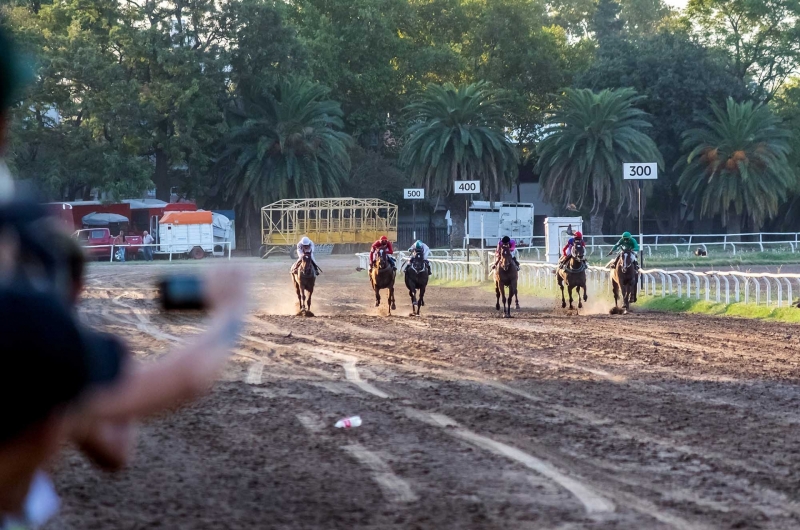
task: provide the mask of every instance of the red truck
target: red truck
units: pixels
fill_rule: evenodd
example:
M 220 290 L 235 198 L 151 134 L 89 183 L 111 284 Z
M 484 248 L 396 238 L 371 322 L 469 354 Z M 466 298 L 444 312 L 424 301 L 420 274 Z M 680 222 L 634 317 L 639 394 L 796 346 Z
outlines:
M 91 229 L 84 229 L 74 232 L 73 237 L 77 239 L 80 244 L 86 247 L 86 251 L 89 258 L 106 260 L 110 260 L 111 246 L 113 243 L 115 255 L 118 250 L 118 245 L 124 245 L 126 260 L 133 259 L 137 257 L 142 241 L 142 236 L 126 236 L 124 244 L 119 236 L 112 236 L 108 228 L 93 228 Z

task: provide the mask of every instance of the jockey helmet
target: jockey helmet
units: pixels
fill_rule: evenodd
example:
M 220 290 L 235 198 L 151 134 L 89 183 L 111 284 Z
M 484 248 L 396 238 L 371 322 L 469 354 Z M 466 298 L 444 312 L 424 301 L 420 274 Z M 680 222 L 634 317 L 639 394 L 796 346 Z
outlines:
M 582 239 L 582 233 L 580 231 L 576 231 L 574 235 L 574 238 L 577 239 Z
M 417 240 L 415 243 L 415 248 L 420 250 L 423 248 L 423 244 L 421 240 Z
M 388 237 L 384 235 L 385 236 L 381 236 L 380 239 L 381 242 L 388 242 Z
M 632 237 L 630 232 L 627 232 L 627 231 L 623 233 L 622 236 L 623 239 L 630 239 Z
M 505 244 L 510 244 L 511 240 L 509 236 L 504 236 L 502 239 L 502 243 Z
M 311 240 L 307 237 L 305 236 L 300 240 L 301 245 L 305 246 L 309 246 L 311 244 Z

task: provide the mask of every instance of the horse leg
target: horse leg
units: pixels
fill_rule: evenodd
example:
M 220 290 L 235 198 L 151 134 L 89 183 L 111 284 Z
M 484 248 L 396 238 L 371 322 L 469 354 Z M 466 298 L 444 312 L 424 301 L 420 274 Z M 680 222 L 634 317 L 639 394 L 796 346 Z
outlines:
M 612 284 L 613 292 L 615 303 L 615 308 L 619 309 L 618 308 L 618 303 L 620 292 L 620 288 L 619 284 L 615 281 L 612 280 Z
M 580 285 L 576 286 L 576 291 L 578 303 L 578 307 L 580 310 L 583 306 L 582 303 L 581 291 L 582 287 Z M 585 293 L 585 286 L 583 289 Z
M 294 283 L 299 304 L 301 312 L 304 308 L 303 306 L 302 293 L 301 295 L 302 290 L 300 284 L 300 283 L 297 278 L 294 278 Z
M 419 300 L 417 306 L 417 314 L 419 317 L 421 307 L 424 305 L 424 297 L 426 289 L 426 286 L 421 286 L 419 292 Z
M 390 313 L 388 314 L 391 314 L 391 310 L 395 310 L 396 308 L 394 290 L 394 285 L 392 284 L 389 288 L 389 295 Z
M 563 280 L 559 274 L 558 279 L 558 284 L 560 288 L 561 292 L 562 300 L 562 308 L 566 308 L 566 302 L 564 290 L 564 285 Z
M 308 289 L 308 294 L 306 304 L 306 308 L 309 313 L 311 310 L 311 302 L 313 293 L 313 289 L 309 290 Z
M 499 311 L 500 309 L 501 285 L 499 281 L 496 281 L 496 295 L 497 299 L 496 304 L 496 310 Z
M 379 307 L 381 302 L 380 289 L 379 287 L 375 286 L 374 288 L 376 299 L 375 307 Z
M 409 287 L 409 293 L 411 300 L 412 306 L 412 310 L 411 315 L 415 315 L 415 309 L 417 306 L 416 293 L 416 289 L 410 289 Z
M 511 304 L 507 304 L 506 290 L 506 286 L 502 284 L 500 289 L 502 298 L 502 299 L 504 318 L 507 318 L 509 315 L 508 306 Z M 510 285 L 509 287 L 509 292 L 510 290 Z
M 584 283 L 583 288 L 583 300 L 584 302 L 588 301 L 588 298 L 586 286 Z
M 513 280 L 509 287 L 508 308 L 507 313 L 508 317 L 511 318 L 511 311 L 512 299 L 517 296 L 517 282 Z
M 570 284 L 567 287 L 569 298 L 569 309 L 572 310 L 574 309 L 573 302 L 573 292 L 574 286 Z

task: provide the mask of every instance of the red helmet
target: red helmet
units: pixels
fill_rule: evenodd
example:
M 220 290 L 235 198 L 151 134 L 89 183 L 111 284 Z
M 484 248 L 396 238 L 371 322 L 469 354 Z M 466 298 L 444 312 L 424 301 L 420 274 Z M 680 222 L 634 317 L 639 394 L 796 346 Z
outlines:
M 388 241 L 387 235 L 386 237 L 385 235 L 380 237 L 380 241 Z
M 576 231 L 574 235 L 575 238 L 578 239 L 582 239 L 582 233 L 580 231 Z

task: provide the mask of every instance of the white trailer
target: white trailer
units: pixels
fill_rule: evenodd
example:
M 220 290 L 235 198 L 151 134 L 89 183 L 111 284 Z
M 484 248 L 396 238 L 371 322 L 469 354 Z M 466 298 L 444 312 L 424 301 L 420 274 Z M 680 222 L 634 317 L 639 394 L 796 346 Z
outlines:
M 201 259 L 207 253 L 213 253 L 214 247 L 213 217 L 211 212 L 203 211 L 193 211 L 191 212 L 167 212 L 159 222 L 158 253 L 185 254 L 195 259 Z
M 469 210 L 469 240 L 481 242 L 481 221 L 483 221 L 483 234 L 484 244 L 489 247 L 495 246 L 502 237 L 507 235 L 517 241 L 518 246 L 527 246 L 531 244 L 534 233 L 534 205 L 530 203 L 508 203 L 496 202 L 492 205 L 489 201 L 473 201 Z

